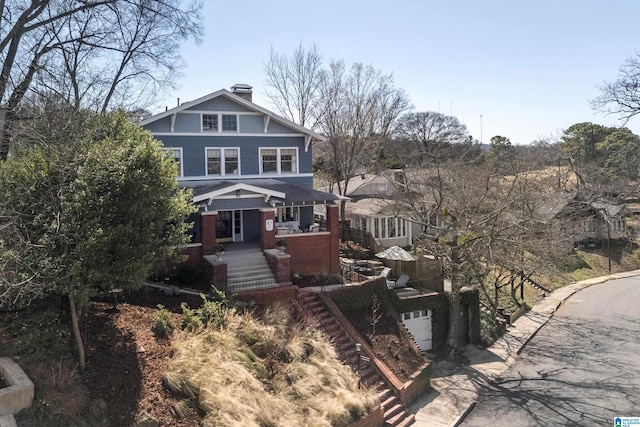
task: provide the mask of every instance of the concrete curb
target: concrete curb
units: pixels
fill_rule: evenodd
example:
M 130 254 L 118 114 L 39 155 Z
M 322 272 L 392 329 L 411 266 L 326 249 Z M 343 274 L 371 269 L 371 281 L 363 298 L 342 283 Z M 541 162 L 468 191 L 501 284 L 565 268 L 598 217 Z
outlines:
M 517 320 L 508 328 L 507 333 L 486 350 L 500 358 L 502 362 L 492 362 L 480 361 L 475 365 L 472 359 L 469 366 L 458 370 L 450 375 L 467 375 L 466 384 L 460 384 L 457 389 L 452 388 L 450 382 L 442 379 L 438 388 L 434 387 L 437 397 L 416 411 L 416 426 L 444 426 L 455 427 L 462 423 L 477 404 L 478 392 L 476 386 L 466 370 L 470 368 L 484 375 L 487 381 L 491 381 L 512 367 L 517 360 L 518 356 L 537 333 L 553 316 L 566 300 L 576 293 L 590 286 L 603 283 L 611 280 L 631 277 L 640 275 L 640 269 L 628 272 L 619 273 L 583 280 L 558 289 L 540 301 L 528 312 Z M 451 395 L 457 394 L 459 389 L 465 389 L 468 402 L 462 402 L 454 408 L 448 403 L 451 399 Z M 452 410 L 459 412 L 444 420 L 435 417 Z
M 460 425 L 462 423 L 469 413 L 471 413 L 477 404 L 477 400 L 473 400 L 467 407 L 464 411 L 459 414 L 450 425 L 450 427 L 456 427 Z

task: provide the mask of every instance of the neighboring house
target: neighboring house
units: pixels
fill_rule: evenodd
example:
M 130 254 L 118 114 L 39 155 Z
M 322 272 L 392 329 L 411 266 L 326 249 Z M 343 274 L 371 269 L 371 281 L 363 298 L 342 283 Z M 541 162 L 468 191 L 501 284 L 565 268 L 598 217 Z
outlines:
M 629 231 L 627 227 L 627 221 L 631 216 L 631 212 L 625 204 L 604 198 L 596 198 L 560 193 L 555 193 L 549 196 L 554 199 L 548 203 L 547 215 L 549 219 L 545 222 L 550 222 L 556 230 L 569 237 L 575 246 L 591 246 L 607 240 L 623 240 L 629 238 Z
M 178 181 L 180 186 L 193 188 L 193 203 L 199 207 L 199 212 L 189 219 L 195 223 L 191 245 L 184 251 L 189 255 L 191 264 L 201 262 L 203 257 L 214 252 L 216 245 L 223 243 L 229 252 L 235 244 L 253 245 L 267 251 L 276 247 L 276 240 L 283 239 L 288 241 L 287 271 L 309 273 L 321 272 L 338 274 L 338 206 L 334 204 L 337 196 L 313 190 L 312 147 L 314 141 L 323 140 L 323 136 L 283 118 L 253 103 L 251 86 L 238 84 L 229 91 L 222 89 L 143 120 L 140 124 L 157 138 L 178 164 Z M 313 206 L 319 204 L 328 206 L 327 226 L 321 230 L 313 217 Z M 288 281 L 287 274 L 281 274 L 277 282 Z
M 389 176 L 373 174 L 361 174 L 349 180 L 345 194 L 349 199 L 345 206 L 345 224 L 351 227 L 371 234 L 382 247 L 407 246 L 412 244 L 412 237 L 421 233 L 421 227 L 399 215 L 397 204 L 398 196 L 404 187 L 403 180 L 403 173 L 399 171 L 390 171 Z

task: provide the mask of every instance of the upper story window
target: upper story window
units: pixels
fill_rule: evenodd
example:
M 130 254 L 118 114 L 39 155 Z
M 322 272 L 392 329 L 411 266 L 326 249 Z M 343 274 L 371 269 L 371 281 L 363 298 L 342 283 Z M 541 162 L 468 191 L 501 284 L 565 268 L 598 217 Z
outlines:
M 202 114 L 202 132 L 238 132 L 238 114 L 221 114 L 215 113 L 213 114 Z
M 374 183 L 373 186 L 374 191 L 378 193 L 385 193 L 389 190 L 388 189 L 387 183 L 381 182 L 383 183 L 377 182 L 379 183 Z
M 239 170 L 239 148 L 206 148 L 206 155 L 207 159 L 206 161 L 207 175 L 239 175 L 240 171 Z
M 298 155 L 297 148 L 264 148 L 260 150 L 260 173 L 264 174 L 273 173 L 279 174 L 294 173 L 298 173 Z
M 167 148 L 163 148 L 163 151 L 175 161 L 177 165 L 178 169 L 178 175 L 176 176 L 182 177 L 183 175 L 182 162 L 182 148 L 177 148 L 165 147 Z
M 218 132 L 218 115 L 216 114 L 203 114 L 202 117 L 202 129 L 203 131 L 214 132 Z
M 595 232 L 596 230 L 596 220 L 592 218 L 588 218 L 583 221 L 583 228 L 584 232 Z
M 237 127 L 237 115 L 227 115 L 223 114 L 222 117 L 222 130 L 223 132 L 230 131 L 236 132 L 238 130 Z

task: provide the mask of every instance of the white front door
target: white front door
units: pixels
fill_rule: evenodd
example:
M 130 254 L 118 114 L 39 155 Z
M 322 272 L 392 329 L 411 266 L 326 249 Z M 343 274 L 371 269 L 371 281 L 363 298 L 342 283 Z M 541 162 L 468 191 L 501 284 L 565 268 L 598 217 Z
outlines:
M 411 334 L 421 350 L 426 351 L 432 349 L 432 310 L 419 310 L 417 311 L 402 313 L 401 317 L 403 323 Z

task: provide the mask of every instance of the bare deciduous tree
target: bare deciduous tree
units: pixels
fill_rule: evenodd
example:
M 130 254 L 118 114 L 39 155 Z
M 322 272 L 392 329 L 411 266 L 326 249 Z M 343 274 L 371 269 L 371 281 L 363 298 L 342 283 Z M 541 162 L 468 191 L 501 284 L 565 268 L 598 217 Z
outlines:
M 624 126 L 632 118 L 640 113 L 640 53 L 637 52 L 620 66 L 618 79 L 614 82 L 606 83 L 600 87 L 601 94 L 592 101 L 592 106 L 596 109 L 608 114 L 612 114 L 620 117 Z
M 318 106 L 320 101 L 319 93 L 322 69 L 322 57 L 315 43 L 306 51 L 301 42 L 290 57 L 276 52 L 272 46 L 269 59 L 264 66 L 266 77 L 266 94 L 271 100 L 279 113 L 296 123 L 309 128 L 314 128 L 319 112 Z
M 87 108 L 102 112 L 115 107 L 146 107 L 160 89 L 169 86 L 174 82 L 180 63 L 178 48 L 181 42 L 189 38 L 199 39 L 201 33 L 200 14 L 201 4 L 196 1 L 184 5 L 181 0 L 92 0 L 72 2 L 64 0 L 42 0 L 38 1 L 11 0 L 0 2 L 0 108 L 5 111 L 0 146 L 0 159 L 6 159 L 11 143 L 11 129 L 27 99 L 37 103 L 52 96 L 77 108 Z
M 321 104 L 322 118 L 318 129 L 327 136 L 326 151 L 329 163 L 334 169 L 330 175 L 336 180 L 338 193 L 345 196 L 349 182 L 360 167 L 364 167 L 375 151 L 393 132 L 398 117 L 410 107 L 410 102 L 405 92 L 394 85 L 392 75 L 383 73 L 371 66 L 355 63 L 348 71 L 343 61 L 331 63 L 328 70 L 324 74 L 321 86 Z M 341 205 L 341 217 L 344 218 L 344 203 Z

